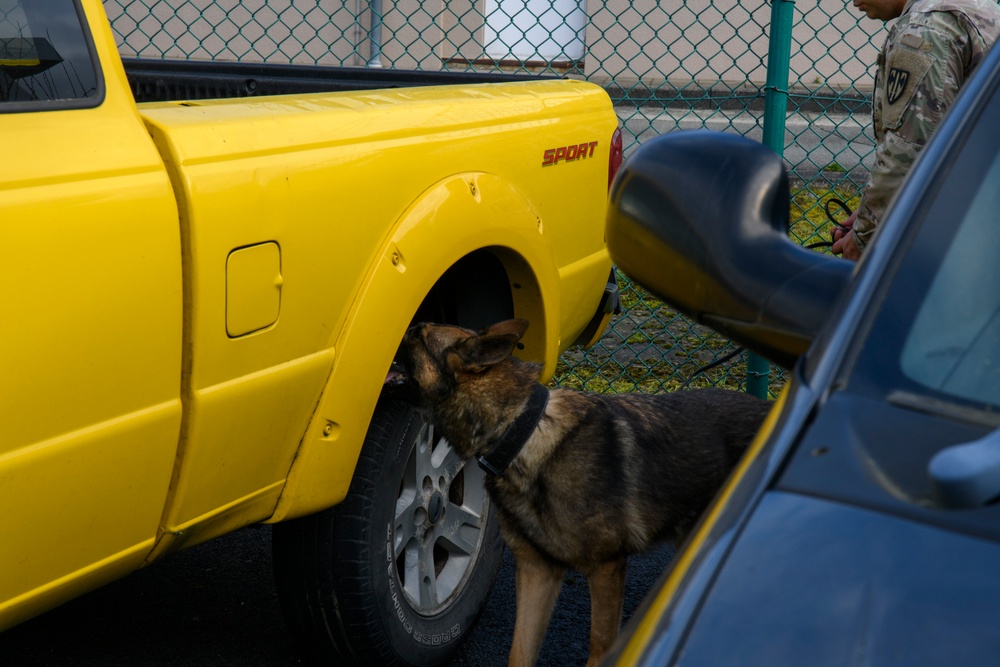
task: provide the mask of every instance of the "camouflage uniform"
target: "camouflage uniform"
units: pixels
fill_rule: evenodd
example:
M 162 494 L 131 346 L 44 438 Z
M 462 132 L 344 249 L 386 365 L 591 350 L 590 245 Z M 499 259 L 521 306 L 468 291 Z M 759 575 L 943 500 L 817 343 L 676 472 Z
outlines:
M 962 86 L 1000 34 L 1000 9 L 995 0 L 908 0 L 901 15 L 890 30 L 878 62 L 873 100 L 873 121 L 876 143 L 875 163 L 861 198 L 854 230 L 854 240 L 862 250 L 883 217 L 886 209 L 910 168 Z

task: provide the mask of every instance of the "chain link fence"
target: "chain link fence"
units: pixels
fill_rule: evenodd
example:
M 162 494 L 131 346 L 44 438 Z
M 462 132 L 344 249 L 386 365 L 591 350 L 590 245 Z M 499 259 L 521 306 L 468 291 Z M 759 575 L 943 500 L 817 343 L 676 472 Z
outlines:
M 767 124 L 784 135 L 782 150 L 793 181 L 791 238 L 804 243 L 830 238 L 824 203 L 833 195 L 855 205 L 874 151 L 870 120 L 871 70 L 884 37 L 882 22 L 868 20 L 844 0 L 819 0 L 814 4 L 787 5 L 792 20 L 771 26 L 776 6 L 759 0 L 394 0 L 104 0 L 122 54 L 142 57 L 272 62 L 384 68 L 554 74 L 589 80 L 606 88 L 615 103 L 624 134 L 625 155 L 647 139 L 673 130 L 702 128 L 736 133 L 761 141 Z M 683 318 L 620 274 L 624 311 L 601 342 L 590 350 L 570 349 L 556 371 L 559 384 L 601 391 L 664 391 L 689 386 L 719 385 L 746 388 L 746 356 L 720 335 Z M 765 119 L 770 51 L 776 40 L 790 48 L 787 71 L 785 114 Z M 784 381 L 777 370 L 768 377 L 772 394 Z

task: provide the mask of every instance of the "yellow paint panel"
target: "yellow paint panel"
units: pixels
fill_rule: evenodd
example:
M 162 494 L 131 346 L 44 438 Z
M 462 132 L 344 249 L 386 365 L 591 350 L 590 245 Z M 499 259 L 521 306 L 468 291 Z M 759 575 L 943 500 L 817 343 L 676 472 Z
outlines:
M 165 523 L 167 533 L 183 533 L 167 537 L 157 552 L 177 547 L 169 542 L 188 543 L 190 531 L 218 533 L 267 518 L 273 511 L 278 492 L 272 494 L 270 506 L 256 505 L 256 515 L 242 514 L 233 510 L 237 500 L 256 504 L 258 492 L 271 488 L 285 479 L 302 436 L 302 431 L 312 414 L 335 357 L 330 350 L 198 392 L 192 400 L 193 409 L 190 414 Z M 200 525 L 215 522 L 219 516 L 223 525 L 208 526 Z
M 154 542 L 152 537 L 146 541 L 139 543 L 124 551 L 115 553 L 87 567 L 51 581 L 44 586 L 32 590 L 18 597 L 0 602 L 0 631 L 31 618 L 66 601 L 95 589 L 106 583 L 127 575 L 141 567 Z
M 0 609 L 0 629 L 21 620 L 36 604 L 31 598 L 59 586 L 93 587 L 107 580 L 100 563 L 113 570 L 118 567 L 112 554 L 131 555 L 133 569 L 140 566 L 151 545 L 160 516 L 173 462 L 181 412 L 179 399 L 11 452 L 0 459 L 0 508 L 0 534 L 9 537 L 0 541 Z M 81 581 L 74 584 L 76 578 L 93 578 L 94 582 Z

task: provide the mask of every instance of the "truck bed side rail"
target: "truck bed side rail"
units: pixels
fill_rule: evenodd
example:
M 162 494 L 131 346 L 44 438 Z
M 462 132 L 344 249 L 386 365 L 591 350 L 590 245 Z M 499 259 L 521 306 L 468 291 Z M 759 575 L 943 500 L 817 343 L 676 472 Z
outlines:
M 495 83 L 559 78 L 552 76 L 522 74 L 376 69 L 361 67 L 340 67 L 207 61 L 157 60 L 127 57 L 123 61 L 133 95 L 137 102 L 153 102 L 248 97 L 268 95 L 350 91 L 451 84 Z

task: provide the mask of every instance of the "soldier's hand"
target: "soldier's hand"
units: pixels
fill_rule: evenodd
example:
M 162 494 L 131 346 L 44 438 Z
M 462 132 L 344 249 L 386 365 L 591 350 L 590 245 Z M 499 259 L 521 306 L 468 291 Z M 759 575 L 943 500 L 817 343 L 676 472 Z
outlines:
M 835 243 L 839 241 L 852 230 L 856 220 L 858 213 L 856 209 L 844 222 L 833 228 L 832 233 L 832 238 Z
M 853 233 L 844 233 L 840 239 L 835 242 L 831 248 L 831 252 L 841 256 L 846 259 L 857 261 L 861 256 L 861 252 L 856 243 Z

